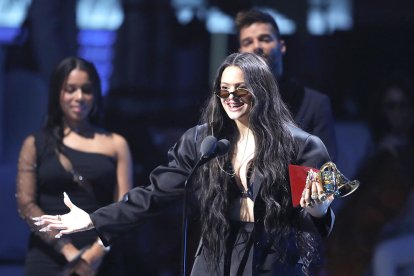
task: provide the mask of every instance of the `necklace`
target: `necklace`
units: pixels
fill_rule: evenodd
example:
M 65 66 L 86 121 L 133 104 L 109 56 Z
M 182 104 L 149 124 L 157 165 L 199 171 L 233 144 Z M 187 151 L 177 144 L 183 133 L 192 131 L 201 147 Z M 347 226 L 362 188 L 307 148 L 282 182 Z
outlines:
M 229 172 L 222 168 L 218 159 L 218 157 L 216 157 L 216 160 L 219 167 L 221 171 L 230 176 L 230 177 L 234 177 L 236 173 L 235 172 L 235 171 L 231 165 L 231 167 L 230 172 Z
M 216 159 L 216 160 L 219 167 L 221 171 L 230 176 L 230 177 L 234 177 L 236 174 L 236 172 L 239 172 L 244 163 L 249 159 L 249 157 L 253 155 L 255 153 L 253 152 L 251 153 L 246 156 L 245 157 L 249 140 L 249 129 L 247 130 L 246 141 L 244 147 L 243 153 L 239 163 L 240 164 L 237 169 L 234 168 L 231 163 L 227 165 L 229 166 L 226 167 L 229 167 L 229 171 L 225 170 L 220 164 L 220 163 L 217 156 Z M 237 160 L 237 158 L 236 157 L 235 164 Z

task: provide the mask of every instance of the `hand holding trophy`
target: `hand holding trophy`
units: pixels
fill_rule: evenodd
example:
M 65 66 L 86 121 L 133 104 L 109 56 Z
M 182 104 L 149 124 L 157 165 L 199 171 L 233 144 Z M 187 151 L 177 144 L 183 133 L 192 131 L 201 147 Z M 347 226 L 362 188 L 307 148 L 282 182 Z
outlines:
M 326 162 L 319 170 L 317 169 L 304 166 L 289 165 L 289 173 L 292 198 L 292 203 L 294 207 L 301 205 L 303 207 L 309 207 L 305 209 L 311 210 L 316 207 L 324 207 L 322 213 L 327 209 L 334 198 L 342 198 L 354 192 L 358 188 L 360 184 L 358 180 L 349 181 L 337 168 L 333 162 Z

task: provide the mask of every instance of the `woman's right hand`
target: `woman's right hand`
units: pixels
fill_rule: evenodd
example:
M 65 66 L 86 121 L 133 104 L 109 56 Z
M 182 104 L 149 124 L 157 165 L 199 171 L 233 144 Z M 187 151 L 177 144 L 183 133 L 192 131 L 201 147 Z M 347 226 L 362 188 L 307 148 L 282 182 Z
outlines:
M 49 231 L 53 229 L 60 230 L 58 234 L 54 237 L 59 238 L 63 235 L 88 230 L 93 228 L 93 224 L 90 217 L 88 213 L 74 205 L 66 193 L 64 193 L 64 202 L 66 206 L 70 209 L 69 213 L 62 215 L 43 215 L 39 217 L 34 217 L 33 220 L 36 220 L 35 224 L 39 226 L 45 226 L 38 231 L 44 232 Z
M 300 202 L 301 207 L 305 209 L 308 213 L 314 217 L 318 217 L 319 218 L 324 216 L 327 212 L 330 205 L 334 199 L 333 195 L 326 196 L 322 183 L 316 172 L 311 169 L 308 173 L 304 190 L 303 189 L 302 196 Z

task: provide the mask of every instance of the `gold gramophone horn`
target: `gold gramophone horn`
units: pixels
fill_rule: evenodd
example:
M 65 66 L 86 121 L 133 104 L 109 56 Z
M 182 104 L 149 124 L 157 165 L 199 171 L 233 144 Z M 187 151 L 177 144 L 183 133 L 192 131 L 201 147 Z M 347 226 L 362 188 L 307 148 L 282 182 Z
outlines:
M 360 183 L 358 180 L 351 181 L 344 176 L 337 168 L 333 162 L 328 162 L 321 166 L 319 174 L 318 172 L 318 177 L 320 177 L 326 195 L 334 195 L 334 197 L 339 198 L 345 197 L 353 192 L 359 187 Z

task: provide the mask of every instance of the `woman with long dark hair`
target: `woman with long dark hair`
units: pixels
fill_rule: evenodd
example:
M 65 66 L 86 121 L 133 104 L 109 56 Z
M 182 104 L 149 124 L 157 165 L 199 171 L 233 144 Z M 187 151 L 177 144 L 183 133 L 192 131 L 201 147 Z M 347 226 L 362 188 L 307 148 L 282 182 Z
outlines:
M 51 78 L 49 90 L 49 102 L 45 126 L 40 130 L 28 136 L 23 143 L 19 157 L 16 193 L 19 214 L 28 223 L 32 230 L 25 262 L 25 275 L 88 275 L 94 275 L 98 271 L 107 250 L 94 232 L 69 235 L 63 239 L 58 240 L 54 238 L 56 233 L 38 232 L 32 218 L 46 213 L 57 214 L 64 212 L 67 208 L 61 201 L 62 192 L 67 192 L 78 206 L 90 212 L 120 199 L 132 187 L 132 164 L 128 145 L 122 136 L 106 131 L 100 125 L 101 115 L 101 88 L 99 76 L 93 64 L 81 58 L 71 57 L 63 60 L 56 68 Z
M 129 192 L 126 200 L 101 209 L 89 215 L 74 205 L 65 196 L 65 201 L 72 212 L 61 216 L 43 216 L 37 219 L 37 224 L 43 226 L 42 230 L 59 229 L 58 237 L 69 233 L 95 228 L 105 244 L 110 243 L 124 233 L 182 196 L 183 185 L 191 170 L 201 157 L 200 146 L 207 135 L 229 140 L 231 145 L 230 152 L 201 166 L 188 188 L 199 198 L 202 224 L 201 239 L 191 275 L 254 275 L 259 274 L 278 275 L 311 274 L 319 260 L 320 238 L 327 235 L 332 227 L 333 217 L 328 207 L 334 198 L 322 200 L 324 191 L 315 174 L 311 172 L 300 202 L 301 207 L 294 208 L 292 204 L 288 170 L 288 164 L 303 165 L 318 168 L 330 158 L 321 140 L 295 127 L 287 109 L 281 100 L 274 78 L 265 61 L 257 55 L 248 53 L 239 53 L 228 56 L 220 67 L 214 82 L 213 90 L 201 117 L 201 124 L 188 130 L 169 151 L 169 165 L 157 167 L 151 174 L 151 185 L 145 188 L 137 188 Z

